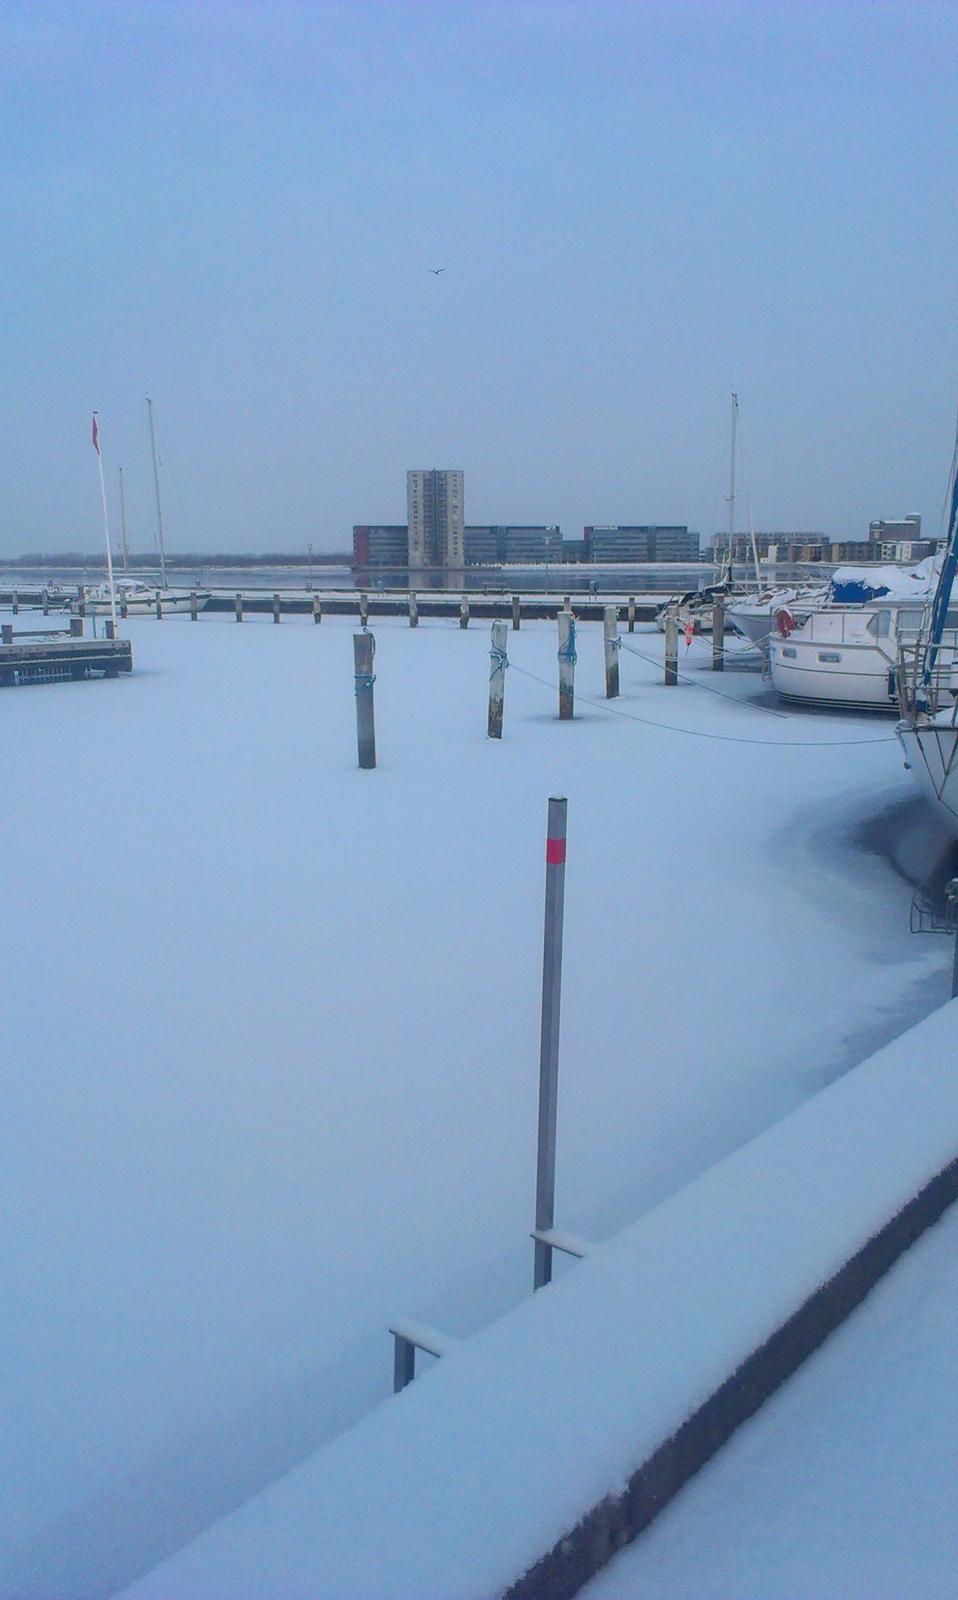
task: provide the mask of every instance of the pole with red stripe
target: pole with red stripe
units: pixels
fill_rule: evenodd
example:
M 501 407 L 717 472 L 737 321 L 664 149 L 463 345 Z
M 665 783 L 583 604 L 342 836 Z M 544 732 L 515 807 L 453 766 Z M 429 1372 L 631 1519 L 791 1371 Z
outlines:
M 536 1233 L 547 1232 L 553 1228 L 554 1216 L 557 1111 L 557 1088 L 566 849 L 567 801 L 565 797 L 551 797 L 548 806 L 548 818 L 540 1055 L 536 1197 Z M 552 1274 L 552 1246 L 536 1237 L 534 1263 L 534 1290 L 548 1284 Z

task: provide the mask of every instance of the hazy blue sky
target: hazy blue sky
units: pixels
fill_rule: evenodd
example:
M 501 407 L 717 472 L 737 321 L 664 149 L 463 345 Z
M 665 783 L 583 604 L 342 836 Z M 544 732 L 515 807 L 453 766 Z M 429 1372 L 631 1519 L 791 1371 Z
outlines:
M 494 3 L 276 3 L 6 4 L 0 17 L 3 332 L 1 553 L 99 545 L 99 505 L 88 413 L 98 406 L 111 495 L 118 464 L 126 466 L 131 543 L 146 549 L 154 529 L 144 395 L 154 396 L 166 463 L 169 542 L 176 548 L 345 548 L 354 521 L 405 521 L 405 468 L 436 465 L 465 469 L 467 521 L 559 522 L 570 536 L 586 522 L 676 521 L 708 531 L 722 525 L 728 392 L 738 387 L 754 520 L 759 528 L 824 528 L 833 538 L 862 537 L 869 518 L 918 510 L 938 527 L 958 398 L 955 310 L 958 9 L 937 3 L 722 4 Z

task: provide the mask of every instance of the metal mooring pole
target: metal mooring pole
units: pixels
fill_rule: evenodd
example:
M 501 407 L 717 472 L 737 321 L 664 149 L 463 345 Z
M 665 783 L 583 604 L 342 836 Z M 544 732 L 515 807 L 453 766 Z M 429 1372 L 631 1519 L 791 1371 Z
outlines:
M 550 797 L 548 809 L 548 819 L 542 996 L 535 1226 L 538 1232 L 552 1230 L 554 1221 L 557 1103 L 557 1086 L 566 847 L 567 801 L 565 797 Z M 534 1243 L 534 1289 L 538 1289 L 552 1281 L 552 1247 L 537 1238 Z

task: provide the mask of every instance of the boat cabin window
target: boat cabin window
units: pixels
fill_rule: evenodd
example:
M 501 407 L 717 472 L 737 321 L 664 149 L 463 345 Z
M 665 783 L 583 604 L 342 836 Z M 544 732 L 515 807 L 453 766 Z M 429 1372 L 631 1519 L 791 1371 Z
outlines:
M 891 613 L 889 609 L 882 609 L 875 612 L 867 624 L 868 631 L 876 638 L 883 638 L 888 637 L 890 631 Z
M 840 652 L 834 651 L 820 651 L 818 654 L 818 661 L 826 663 L 836 663 L 840 662 L 841 658 Z
M 899 632 L 916 632 L 921 629 L 923 617 L 923 611 L 919 609 L 903 609 L 898 612 L 897 624 Z

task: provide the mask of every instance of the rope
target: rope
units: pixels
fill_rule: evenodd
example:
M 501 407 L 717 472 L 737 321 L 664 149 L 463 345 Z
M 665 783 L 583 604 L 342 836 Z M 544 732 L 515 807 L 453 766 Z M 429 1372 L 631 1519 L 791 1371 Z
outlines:
M 594 700 L 580 694 L 578 700 L 614 715 L 618 715 L 634 722 L 661 730 L 715 741 L 776 748 L 845 748 L 861 745 L 874 745 L 897 740 L 897 734 L 877 738 L 823 741 L 819 740 L 804 741 L 754 739 L 743 736 L 725 735 L 690 729 L 645 718 L 626 711 L 605 701 Z M 515 671 L 554 691 L 558 689 L 557 685 L 527 670 L 513 661 L 511 665 Z
M 493 637 L 491 641 L 490 650 L 491 663 L 490 682 L 498 670 L 504 671 L 510 664 L 506 650 L 499 647 Z
M 718 689 L 715 685 L 705 683 L 698 679 L 682 673 L 676 668 L 676 674 L 679 679 L 688 684 L 701 688 L 735 704 L 742 704 L 741 698 Z M 660 668 L 660 662 L 654 658 L 648 656 L 629 645 L 624 645 L 627 652 L 655 667 Z M 755 704 L 750 709 L 756 709 L 784 720 L 791 720 L 788 714 L 773 708 Z
M 574 667 L 577 661 L 577 656 L 575 647 L 576 631 L 575 618 L 571 617 L 567 643 L 558 649 L 558 659 L 565 662 Z

